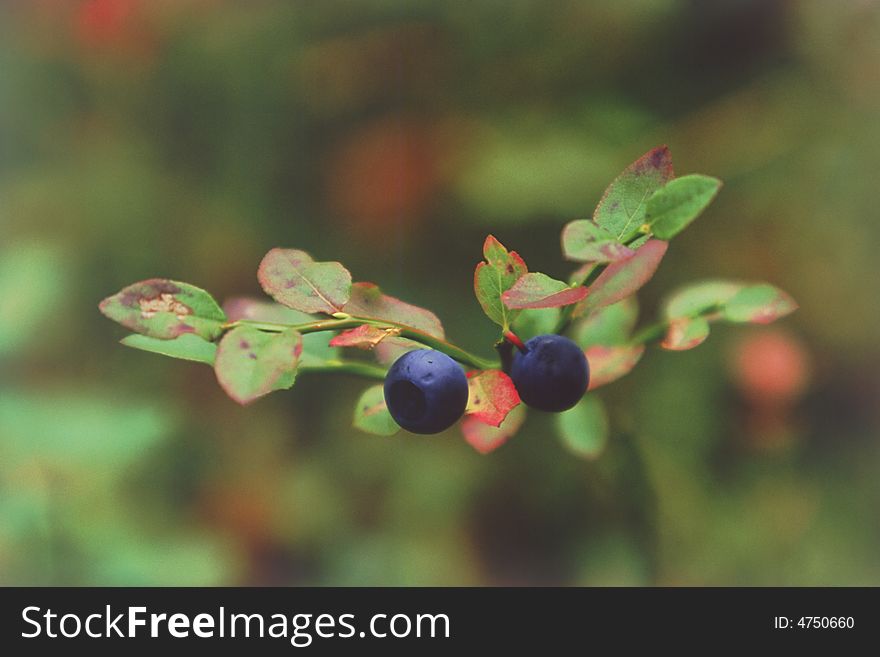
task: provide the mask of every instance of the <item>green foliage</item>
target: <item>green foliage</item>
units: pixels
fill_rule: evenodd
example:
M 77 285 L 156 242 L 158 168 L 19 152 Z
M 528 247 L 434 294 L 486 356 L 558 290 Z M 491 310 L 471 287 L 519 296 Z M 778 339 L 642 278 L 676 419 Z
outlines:
M 366 389 L 362 394 L 355 405 L 354 418 L 353 422 L 354 426 L 368 433 L 384 436 L 390 436 L 399 432 L 400 428 L 392 417 L 386 406 L 382 384 L 377 384 Z
M 586 394 L 577 405 L 570 409 L 556 415 L 554 419 L 557 431 L 565 447 L 578 456 L 591 460 L 599 457 L 607 444 L 609 433 L 609 425 L 604 406 L 598 396 L 594 394 Z
M 580 262 L 599 263 L 611 263 L 631 257 L 634 253 L 631 249 L 623 245 L 611 231 L 589 220 L 575 220 L 566 225 L 562 234 L 563 255 L 569 260 Z
M 478 263 L 474 275 L 474 288 L 477 299 L 487 316 L 506 331 L 517 318 L 519 311 L 508 307 L 502 300 L 502 296 L 528 271 L 526 264 L 517 252 L 509 252 L 497 239 L 490 235 L 486 238 L 483 248 L 485 262 Z
M 666 240 L 670 239 L 679 233 L 701 214 L 714 198 L 720 189 L 722 182 L 712 177 L 694 174 L 675 179 L 651 195 L 646 204 L 645 223 L 656 237 Z
M 133 334 L 121 339 L 121 344 L 137 349 L 168 356 L 174 358 L 204 363 L 213 366 L 217 350 L 217 345 L 194 334 L 183 334 L 176 338 L 168 340 L 164 340 L 140 334 Z
M 601 308 L 592 312 L 585 318 L 574 324 L 572 331 L 572 339 L 585 349 L 592 346 L 599 345 L 611 346 L 625 344 L 629 339 L 638 317 L 638 305 L 634 296 L 630 296 L 616 303 Z
M 650 151 L 634 162 L 609 185 L 597 207 L 593 217 L 595 223 L 610 233 L 621 243 L 626 243 L 638 232 L 645 219 L 648 200 L 674 177 L 670 150 L 664 145 Z
M 381 289 L 376 284 L 360 282 L 352 285 L 350 298 L 344 307 L 344 312 L 353 316 L 395 323 L 410 327 L 441 339 L 444 337 L 444 329 L 438 317 L 431 311 L 418 307 L 382 293 Z

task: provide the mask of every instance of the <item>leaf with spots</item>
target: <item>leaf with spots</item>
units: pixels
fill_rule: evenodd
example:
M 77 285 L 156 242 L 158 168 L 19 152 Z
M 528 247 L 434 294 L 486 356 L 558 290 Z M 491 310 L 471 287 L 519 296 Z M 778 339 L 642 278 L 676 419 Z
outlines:
M 684 351 L 697 347 L 708 338 L 710 331 L 709 323 L 705 317 L 684 317 L 670 320 L 666 334 L 660 345 L 664 349 L 675 351 Z
M 166 279 L 151 279 L 130 285 L 99 303 L 101 313 L 137 333 L 160 339 L 173 339 L 188 332 L 209 340 L 214 340 L 221 332 L 226 316 L 211 295 L 203 289 L 188 284 Z
M 342 312 L 344 305 L 348 302 L 351 290 L 351 274 L 338 262 L 315 262 L 309 254 L 299 250 L 274 248 L 265 255 L 258 269 L 258 279 L 265 292 L 283 305 L 302 312 L 331 314 Z
M 619 242 L 614 234 L 590 220 L 575 220 L 565 226 L 562 233 L 562 245 L 564 257 L 572 261 L 588 263 L 610 263 L 625 259 L 634 255 L 634 251 Z
M 594 460 L 600 456 L 608 442 L 609 428 L 609 423 L 604 406 L 597 395 L 586 395 L 572 408 L 556 415 L 554 419 L 557 431 L 565 447 L 574 454 L 588 460 Z
M 329 345 L 335 347 L 352 347 L 367 350 L 371 350 L 384 340 L 390 337 L 398 335 L 400 331 L 399 329 L 383 329 L 367 324 L 343 332 L 331 339 Z
M 700 215 L 716 196 L 722 185 L 720 180 L 707 176 L 694 174 L 675 179 L 654 193 L 648 200 L 646 206 L 645 224 L 649 226 L 652 234 L 663 240 L 669 240 L 683 230 Z
M 384 294 L 378 286 L 372 283 L 364 282 L 359 282 L 352 285 L 350 299 L 344 307 L 343 311 L 357 318 L 380 320 L 391 322 L 413 328 L 439 338 L 444 338 L 444 329 L 438 317 L 431 311 L 402 301 L 389 295 Z
M 746 287 L 741 290 L 724 304 L 721 314 L 724 319 L 731 322 L 740 323 L 745 322 L 749 323 L 766 324 L 770 323 L 793 312 L 799 307 L 792 297 L 780 289 L 768 284 L 759 284 Z
M 508 329 L 518 314 L 517 310 L 509 308 L 502 300 L 502 295 L 514 285 L 520 277 L 527 273 L 527 266 L 517 252 L 510 252 L 493 236 L 489 235 L 484 242 L 483 251 L 485 261 L 478 264 L 474 273 L 474 288 L 476 297 L 487 316 L 504 330 Z
M 378 384 L 368 388 L 362 393 L 355 407 L 353 425 L 363 431 L 377 435 L 388 436 L 396 434 L 400 428 L 388 411 L 385 401 L 383 384 Z
M 636 251 L 634 257 L 612 264 L 599 275 L 595 282 L 588 287 L 589 292 L 580 309 L 581 313 L 591 311 L 620 301 L 638 291 L 655 273 L 667 249 L 668 243 L 660 240 L 650 240 Z
M 638 232 L 645 219 L 647 200 L 658 190 L 668 183 L 674 176 L 671 156 L 667 146 L 661 146 L 651 150 L 629 166 L 608 186 L 593 215 L 593 222 L 607 230 L 618 242 L 626 242 Z
M 232 297 L 224 301 L 223 308 L 230 321 L 247 320 L 292 325 L 311 323 L 323 318 L 286 307 L 274 302 L 247 297 Z M 330 361 L 339 359 L 339 350 L 329 344 L 336 333 L 323 331 L 303 334 L 303 349 L 300 359 L 300 365 L 304 367 L 318 367 Z
M 634 368 L 644 353 L 644 345 L 631 345 L 609 346 L 596 345 L 584 350 L 590 369 L 590 375 L 589 390 L 593 390 L 621 378 Z
M 576 303 L 586 297 L 587 289 L 583 287 L 570 287 L 565 283 L 541 273 L 529 273 L 524 275 L 508 290 L 502 296 L 502 300 L 508 308 L 517 309 L 531 309 L 560 307 Z
M 176 338 L 168 340 L 160 339 L 140 334 L 132 334 L 121 340 L 121 344 L 137 349 L 167 356 L 174 358 L 214 365 L 217 345 L 194 334 L 183 334 Z
M 289 329 L 279 333 L 270 333 L 246 326 L 240 326 L 228 332 L 220 342 L 216 355 L 215 370 L 218 381 L 226 393 L 238 403 L 247 404 L 264 395 L 277 390 L 290 388 L 294 383 L 302 349 L 302 336 L 295 330 Z
M 476 418 L 485 423 L 496 427 L 500 426 L 505 418 L 520 402 L 520 397 L 510 377 L 500 370 L 483 370 L 468 372 L 469 397 L 465 413 Z
M 466 415 L 461 422 L 461 429 L 465 439 L 473 448 L 482 454 L 488 454 L 502 445 L 518 432 L 526 418 L 526 411 L 524 405 L 519 405 L 510 412 L 498 428 L 485 423 L 473 415 Z

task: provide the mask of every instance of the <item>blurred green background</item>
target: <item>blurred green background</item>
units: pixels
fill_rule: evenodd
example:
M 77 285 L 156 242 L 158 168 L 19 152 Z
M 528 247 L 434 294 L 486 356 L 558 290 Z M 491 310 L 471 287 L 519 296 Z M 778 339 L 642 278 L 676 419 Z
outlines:
M 880 585 L 880 416 L 877 181 L 880 156 L 880 3 L 866 1 L 701 0 L 256 2 L 112 0 L 0 4 L 0 584 L 482 585 L 487 584 Z M 439 313 L 452 340 L 488 356 L 495 331 L 472 296 L 472 272 L 487 232 L 521 253 L 533 269 L 564 278 L 558 234 L 565 221 L 590 215 L 605 185 L 630 162 L 660 142 L 670 144 L 678 173 L 704 172 L 727 184 L 710 211 L 673 243 L 660 271 L 639 296 L 644 318 L 678 285 L 709 276 L 766 280 L 792 293 L 802 309 L 771 328 L 718 327 L 705 346 L 681 354 L 652 349 L 633 373 L 600 392 L 612 414 L 613 434 L 604 455 L 588 463 L 568 453 L 537 413 L 514 439 L 487 457 L 473 451 L 455 428 L 442 436 L 378 438 L 350 428 L 352 406 L 366 383 L 349 377 L 303 377 L 294 388 L 242 409 L 223 395 L 210 368 L 125 349 L 115 343 L 125 332 L 98 314 L 97 301 L 134 281 L 161 275 L 206 287 L 219 298 L 260 292 L 254 271 L 271 246 L 302 247 L 320 260 L 341 260 L 359 278 Z

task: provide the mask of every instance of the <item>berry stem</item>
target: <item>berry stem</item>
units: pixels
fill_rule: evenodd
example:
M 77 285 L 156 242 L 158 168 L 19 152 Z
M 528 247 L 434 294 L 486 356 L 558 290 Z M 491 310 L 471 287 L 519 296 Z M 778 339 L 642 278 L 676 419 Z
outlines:
M 512 344 L 518 348 L 520 352 L 525 353 L 527 350 L 525 345 L 519 337 L 510 330 L 504 332 L 503 336 L 506 341 Z
M 399 330 L 399 337 L 407 338 L 446 354 L 463 364 L 479 369 L 495 369 L 499 366 L 497 361 L 486 359 L 473 354 L 451 343 L 422 331 L 394 322 L 364 318 L 350 317 L 343 319 L 323 319 L 301 324 L 285 324 L 266 322 L 261 322 L 243 319 L 227 323 L 223 328 L 227 330 L 240 326 L 248 326 L 270 332 L 279 332 L 290 329 L 294 329 L 303 334 L 315 332 L 351 329 L 365 324 L 385 329 L 390 328 Z
M 304 373 L 345 373 L 352 374 L 379 380 L 384 380 L 387 370 L 380 366 L 365 362 L 353 361 L 332 360 L 324 362 L 320 365 L 303 365 L 299 366 L 298 371 Z

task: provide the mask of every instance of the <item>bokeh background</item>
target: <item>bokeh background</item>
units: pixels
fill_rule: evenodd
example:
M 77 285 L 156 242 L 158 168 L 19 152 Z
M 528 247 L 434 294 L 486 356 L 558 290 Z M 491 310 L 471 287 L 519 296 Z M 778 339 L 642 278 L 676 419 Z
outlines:
M 627 585 L 880 585 L 880 376 L 877 177 L 880 163 L 880 3 L 771 0 L 228 2 L 203 0 L 32 1 L 0 3 L 0 584 Z M 590 215 L 605 185 L 632 160 L 659 143 L 670 144 L 678 173 L 716 174 L 727 184 L 709 211 L 674 242 L 658 274 L 639 295 L 645 318 L 675 286 L 707 276 L 770 281 L 793 294 L 802 309 L 771 328 L 718 327 L 705 345 L 684 354 L 651 350 L 632 374 L 601 391 L 614 427 L 605 453 L 591 462 L 571 455 L 536 413 L 517 437 L 488 457 L 474 452 L 454 429 L 439 437 L 372 437 L 350 428 L 352 406 L 366 383 L 349 377 L 303 377 L 294 388 L 242 409 L 223 395 L 209 368 L 125 349 L 116 343 L 125 331 L 99 315 L 96 302 L 131 282 L 160 275 L 204 286 L 218 297 L 259 293 L 255 266 L 273 245 L 303 248 L 322 260 L 341 260 L 362 280 L 376 280 L 387 292 L 437 311 L 454 341 L 488 356 L 495 331 L 472 296 L 472 272 L 487 232 L 521 252 L 532 268 L 564 278 L 558 234 L 565 221 Z

